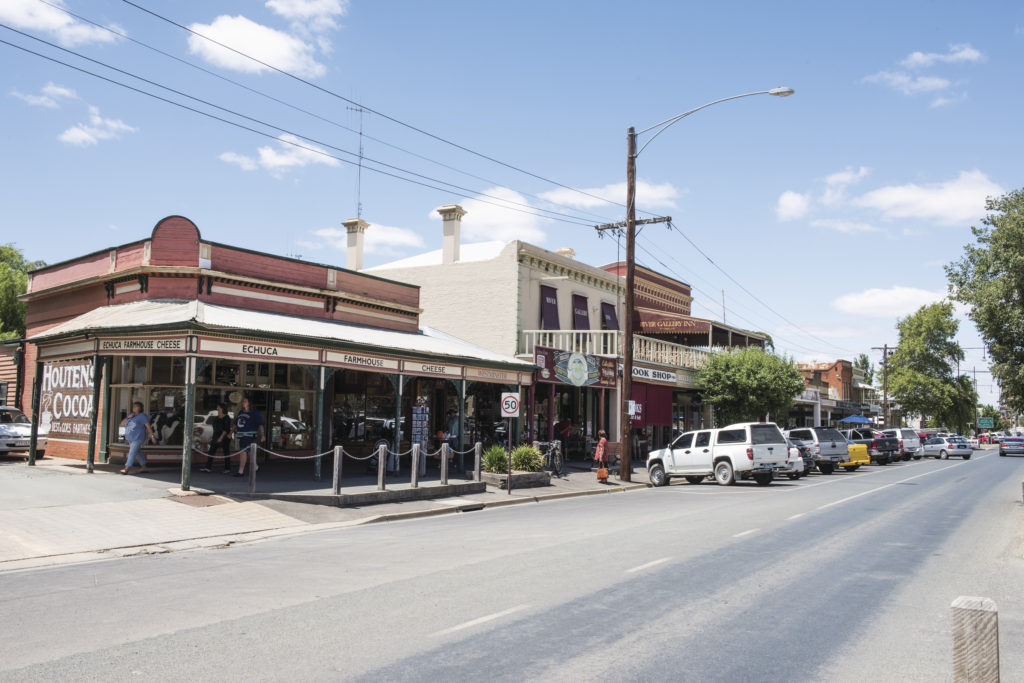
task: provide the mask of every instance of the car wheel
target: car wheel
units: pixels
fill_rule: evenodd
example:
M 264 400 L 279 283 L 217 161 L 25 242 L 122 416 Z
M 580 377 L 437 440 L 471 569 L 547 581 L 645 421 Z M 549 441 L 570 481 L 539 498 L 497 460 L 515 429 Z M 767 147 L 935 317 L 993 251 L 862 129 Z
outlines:
M 857 470 L 859 466 L 844 466 L 844 470 L 848 472 L 853 472 Z
M 939 454 L 939 458 L 943 460 L 949 459 L 948 458 L 948 454 L 945 450 L 941 450 Z
M 819 464 L 818 467 L 819 471 L 823 474 L 828 475 L 832 474 L 834 471 L 834 466 L 831 464 Z
M 759 486 L 766 486 L 770 484 L 773 480 L 773 476 L 770 472 L 766 474 L 761 473 L 752 475 L 756 482 Z
M 791 480 L 798 480 L 800 477 L 800 475 L 795 473 L 787 473 L 787 477 Z
M 665 473 L 663 465 L 656 463 L 649 467 L 649 479 L 653 486 L 658 487 L 665 486 L 668 482 L 668 478 Z
M 971 456 L 971 454 L 964 454 L 962 457 L 963 460 L 970 460 Z
M 703 476 L 686 476 L 685 478 L 688 483 L 696 485 L 701 483 L 706 478 Z
M 913 460 L 921 460 L 923 456 L 919 455 L 915 455 L 914 457 L 913 455 Z
M 877 463 L 880 465 L 884 466 L 889 464 L 889 458 L 887 457 L 882 457 L 878 459 Z
M 998 456 L 1005 457 L 1006 454 L 1004 452 L 1000 451 Z
M 727 460 L 723 460 L 715 465 L 714 474 L 716 480 L 719 485 L 726 486 L 734 484 L 735 480 L 734 472 L 731 463 Z

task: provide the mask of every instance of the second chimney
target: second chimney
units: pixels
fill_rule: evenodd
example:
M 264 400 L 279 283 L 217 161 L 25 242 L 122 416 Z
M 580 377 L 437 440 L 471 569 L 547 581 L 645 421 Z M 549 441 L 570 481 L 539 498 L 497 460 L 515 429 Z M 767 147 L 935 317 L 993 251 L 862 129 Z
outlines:
M 437 210 L 443 220 L 443 237 L 442 264 L 450 264 L 458 261 L 460 254 L 460 237 L 461 219 L 467 212 L 460 206 L 456 204 L 441 206 Z
M 369 227 L 368 223 L 360 218 L 353 218 L 341 222 L 347 232 L 346 265 L 347 269 L 357 271 L 362 269 L 363 264 L 364 236 L 365 230 Z

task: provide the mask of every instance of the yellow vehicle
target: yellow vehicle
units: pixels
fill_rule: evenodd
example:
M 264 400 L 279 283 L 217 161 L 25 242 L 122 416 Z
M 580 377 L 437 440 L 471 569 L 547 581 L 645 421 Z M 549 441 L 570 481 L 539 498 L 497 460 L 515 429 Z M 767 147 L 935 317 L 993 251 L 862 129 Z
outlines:
M 848 446 L 849 455 L 847 461 L 840 462 L 839 466 L 850 472 L 854 471 L 862 465 L 869 465 L 871 461 L 868 452 L 868 447 L 864 444 L 858 444 L 850 443 Z

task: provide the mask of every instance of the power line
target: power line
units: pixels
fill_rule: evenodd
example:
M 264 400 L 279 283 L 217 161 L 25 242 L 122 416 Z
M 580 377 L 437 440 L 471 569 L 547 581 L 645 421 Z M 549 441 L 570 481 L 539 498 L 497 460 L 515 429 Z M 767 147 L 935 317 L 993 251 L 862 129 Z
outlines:
M 358 102 L 266 62 L 196 31 L 191 28 L 144 7 L 130 0 L 122 0 L 122 2 L 156 18 L 170 24 L 285 76 L 347 103 L 364 109 L 369 112 L 408 129 L 470 154 L 544 182 L 609 204 L 625 207 L 624 204 L 569 186 L 485 154 L 398 119 L 366 105 Z
M 851 350 L 834 344 L 812 334 L 787 318 L 763 301 L 744 286 L 730 274 L 720 266 L 698 246 L 681 230 L 675 224 L 670 222 L 670 227 L 680 234 L 690 245 L 718 270 L 750 297 L 756 301 L 766 309 L 774 314 L 784 321 L 810 337 L 828 346 L 841 351 L 851 353 L 855 353 Z
M 507 209 L 571 224 L 591 227 L 593 223 L 582 217 L 572 216 L 479 192 L 376 160 L 364 157 L 366 161 L 431 182 L 450 186 L 445 188 L 418 181 L 370 166 L 365 166 L 368 170 L 407 182 Z M 271 139 L 351 165 L 357 165 L 357 163 L 319 149 L 300 144 L 163 97 L 4 40 L 0 42 L 28 53 L 158 100 Z M 267 127 L 354 157 L 359 156 L 352 152 L 322 141 L 306 136 L 193 96 L 67 49 L 0 23 L 1 27 L 104 67 L 192 100 Z M 527 207 L 532 210 L 518 209 L 511 205 Z
M 358 134 L 367 139 L 416 158 L 477 180 L 496 186 L 506 186 L 501 182 L 466 171 L 370 135 L 364 135 L 359 131 L 335 121 L 264 92 L 153 46 L 80 15 L 47 0 L 38 1 L 97 28 L 220 80 L 321 121 L 351 133 Z M 604 216 L 544 198 L 517 188 L 509 188 L 525 196 L 579 212 L 606 221 Z

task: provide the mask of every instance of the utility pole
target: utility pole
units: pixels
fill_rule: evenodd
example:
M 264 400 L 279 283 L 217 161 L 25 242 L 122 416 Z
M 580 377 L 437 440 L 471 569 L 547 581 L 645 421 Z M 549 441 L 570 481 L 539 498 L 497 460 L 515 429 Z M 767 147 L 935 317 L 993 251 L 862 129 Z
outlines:
M 887 369 L 889 353 L 888 345 L 883 343 L 883 347 L 872 347 L 872 350 L 879 350 L 883 351 L 882 363 L 883 377 L 883 427 L 889 427 L 889 411 L 887 389 Z

